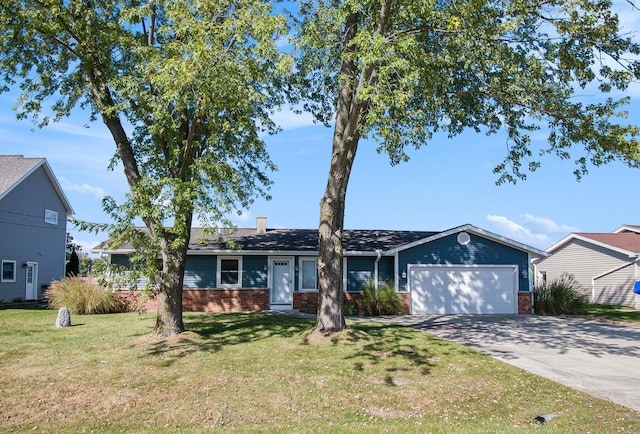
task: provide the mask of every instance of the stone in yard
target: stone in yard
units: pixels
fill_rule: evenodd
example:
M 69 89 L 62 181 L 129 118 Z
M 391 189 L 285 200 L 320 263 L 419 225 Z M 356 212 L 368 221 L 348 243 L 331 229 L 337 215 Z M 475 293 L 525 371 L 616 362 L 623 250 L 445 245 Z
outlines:
M 69 309 L 65 307 L 59 309 L 58 314 L 55 325 L 56 328 L 60 328 L 67 327 L 71 326 L 70 315 Z

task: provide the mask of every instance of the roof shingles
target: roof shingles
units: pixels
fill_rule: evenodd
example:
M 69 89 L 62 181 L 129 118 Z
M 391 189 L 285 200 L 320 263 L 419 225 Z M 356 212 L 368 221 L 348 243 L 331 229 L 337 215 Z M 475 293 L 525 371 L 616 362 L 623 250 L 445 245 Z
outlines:
M 629 251 L 629 252 L 640 253 L 640 234 L 628 232 L 623 233 L 577 233 L 575 234 L 592 240 L 601 243 Z

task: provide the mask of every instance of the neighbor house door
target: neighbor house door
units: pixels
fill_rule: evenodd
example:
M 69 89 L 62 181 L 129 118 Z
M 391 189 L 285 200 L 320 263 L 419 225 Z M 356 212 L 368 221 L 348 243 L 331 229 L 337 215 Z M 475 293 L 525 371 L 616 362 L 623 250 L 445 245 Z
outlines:
M 292 263 L 292 259 L 272 259 L 272 268 L 271 303 L 271 309 L 290 309 L 292 306 L 293 280 Z
M 25 300 L 34 300 L 38 299 L 37 286 L 38 277 L 37 279 L 38 263 L 28 262 L 26 269 L 26 287 Z

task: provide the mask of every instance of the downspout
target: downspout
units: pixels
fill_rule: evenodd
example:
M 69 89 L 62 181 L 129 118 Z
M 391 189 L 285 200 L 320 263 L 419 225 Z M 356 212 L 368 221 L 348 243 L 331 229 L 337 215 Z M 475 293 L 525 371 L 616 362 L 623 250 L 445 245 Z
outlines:
M 379 269 L 378 264 L 381 258 L 382 251 L 380 249 L 376 249 L 375 252 L 377 256 L 374 263 L 374 287 L 377 291 L 378 288 L 379 274 Z

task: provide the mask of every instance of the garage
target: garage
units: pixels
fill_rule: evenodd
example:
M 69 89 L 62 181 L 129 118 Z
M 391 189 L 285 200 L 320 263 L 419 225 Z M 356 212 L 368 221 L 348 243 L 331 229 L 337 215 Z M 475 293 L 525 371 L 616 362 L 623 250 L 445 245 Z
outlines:
M 411 308 L 411 314 L 517 314 L 518 280 L 518 267 L 513 265 L 408 265 Z

